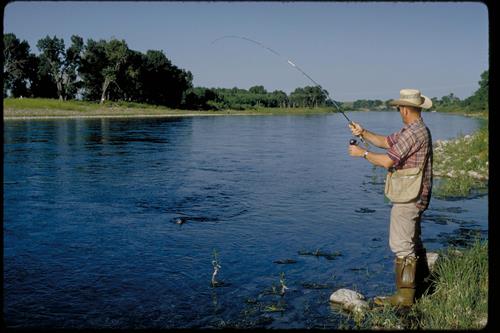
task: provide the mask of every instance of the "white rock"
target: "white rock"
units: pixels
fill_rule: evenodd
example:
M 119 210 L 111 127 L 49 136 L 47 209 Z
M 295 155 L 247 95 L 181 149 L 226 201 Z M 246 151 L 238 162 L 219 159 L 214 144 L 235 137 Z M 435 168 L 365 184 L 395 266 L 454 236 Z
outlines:
M 475 178 L 476 179 L 483 179 L 486 178 L 478 173 L 479 172 L 473 171 L 468 171 L 468 175 L 471 177 Z
M 430 271 L 432 271 L 436 262 L 439 257 L 439 254 L 434 252 L 427 252 L 426 254 L 428 267 Z
M 364 299 L 366 298 L 362 294 L 348 289 L 342 288 L 332 293 L 330 297 L 330 301 L 334 303 L 341 304 L 345 309 L 355 311 L 361 311 L 369 307 L 367 302 Z

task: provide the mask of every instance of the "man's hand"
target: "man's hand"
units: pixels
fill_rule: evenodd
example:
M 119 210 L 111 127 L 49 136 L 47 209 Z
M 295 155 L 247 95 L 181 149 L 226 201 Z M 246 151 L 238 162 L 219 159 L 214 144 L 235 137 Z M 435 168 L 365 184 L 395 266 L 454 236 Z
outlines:
M 356 136 L 362 136 L 364 131 L 364 130 L 358 123 L 352 122 L 352 125 L 350 122 L 349 127 L 350 128 L 353 135 Z
M 356 145 L 349 145 L 349 153 L 351 156 L 358 157 L 362 157 L 364 154 L 366 150 Z

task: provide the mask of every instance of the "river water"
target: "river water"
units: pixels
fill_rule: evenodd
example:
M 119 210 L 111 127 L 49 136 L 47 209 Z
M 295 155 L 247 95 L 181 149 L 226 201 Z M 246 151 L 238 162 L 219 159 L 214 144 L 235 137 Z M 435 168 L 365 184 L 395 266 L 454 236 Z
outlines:
M 393 291 L 393 258 L 387 243 L 390 206 L 383 198 L 384 169 L 373 167 L 363 159 L 350 157 L 347 152 L 350 133 L 341 114 L 303 116 L 235 116 L 140 119 L 81 119 L 5 121 L 4 126 L 4 318 L 7 327 L 88 328 L 208 328 L 212 327 L 337 328 L 344 318 L 328 302 L 330 293 L 342 287 L 358 290 L 368 297 Z M 422 220 L 423 241 L 428 250 L 436 250 L 450 245 L 467 246 L 477 233 L 487 239 L 488 222 L 487 195 L 451 201 L 433 199 Z M 431 130 L 434 141 L 473 132 L 479 125 L 476 119 L 425 112 L 424 119 Z M 389 134 L 402 127 L 400 116 L 394 112 L 348 113 L 350 118 L 377 133 Z M 221 267 L 214 279 L 221 283 L 216 289 L 210 285 L 215 257 Z M 317 250 L 337 254 L 331 257 L 303 255 Z M 272 293 L 281 288 L 280 275 L 288 288 L 283 296 Z

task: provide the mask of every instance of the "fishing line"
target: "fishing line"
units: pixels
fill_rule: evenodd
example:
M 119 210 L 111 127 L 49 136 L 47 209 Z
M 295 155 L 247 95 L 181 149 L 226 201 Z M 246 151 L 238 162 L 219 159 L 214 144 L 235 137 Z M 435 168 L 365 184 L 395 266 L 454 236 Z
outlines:
M 348 122 L 352 125 L 353 123 L 341 109 L 337 103 L 331 98 L 327 90 L 323 89 L 323 87 L 292 61 L 283 57 L 280 53 L 258 41 L 246 37 L 234 35 L 227 35 L 216 39 L 211 42 L 212 45 L 221 40 L 230 38 L 241 39 L 255 44 L 269 51 L 275 55 L 281 58 L 286 60 L 288 64 L 297 70 L 304 76 L 314 83 L 314 85 L 320 88 L 322 92 L 326 95 L 328 101 L 332 102 L 332 103 L 341 114 L 345 117 Z M 368 145 L 361 136 L 358 136 L 362 142 L 366 145 Z

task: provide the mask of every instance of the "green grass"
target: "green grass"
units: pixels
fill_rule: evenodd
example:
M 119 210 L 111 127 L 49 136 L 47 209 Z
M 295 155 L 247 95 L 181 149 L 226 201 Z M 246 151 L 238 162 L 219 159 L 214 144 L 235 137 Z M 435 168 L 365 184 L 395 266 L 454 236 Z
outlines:
M 40 109 L 51 110 L 56 109 L 63 110 L 86 111 L 98 108 L 98 103 L 87 102 L 81 101 L 61 101 L 57 99 L 39 98 L 5 98 L 3 102 L 4 109 Z
M 410 310 L 405 312 L 390 306 L 375 308 L 367 313 L 362 317 L 357 319 L 356 327 L 370 329 L 376 328 L 391 329 L 439 330 L 444 329 L 457 329 L 461 330 L 470 329 L 481 329 L 486 325 L 488 318 L 488 242 L 477 240 L 474 244 L 465 250 L 459 251 L 453 248 L 448 248 L 437 262 L 431 277 L 433 289 L 420 298 Z
M 102 109 L 121 108 L 150 109 L 158 109 L 169 110 L 166 107 L 132 102 L 120 101 L 115 102 L 111 101 L 107 101 L 101 105 L 97 102 L 72 100 L 62 101 L 57 99 L 41 98 L 4 98 L 4 109 L 19 110 L 35 109 L 42 110 L 61 110 L 82 111 L 82 112 Z
M 102 105 L 97 102 L 81 101 L 72 100 L 66 101 L 61 101 L 56 99 L 36 98 L 5 98 L 3 103 L 4 109 L 4 116 L 10 118 L 35 117 L 69 116 L 123 116 L 158 115 L 182 115 L 186 114 L 215 115 L 291 115 L 322 114 L 336 111 L 331 108 L 257 108 L 241 110 L 202 111 L 171 109 L 166 107 L 132 102 L 120 101 L 117 102 L 107 101 Z

